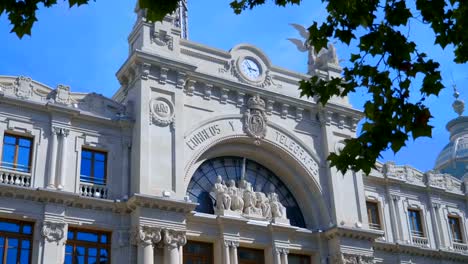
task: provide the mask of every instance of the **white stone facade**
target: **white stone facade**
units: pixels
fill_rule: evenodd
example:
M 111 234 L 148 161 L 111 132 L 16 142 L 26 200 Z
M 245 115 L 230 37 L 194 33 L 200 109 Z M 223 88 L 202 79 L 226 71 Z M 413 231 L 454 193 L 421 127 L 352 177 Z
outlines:
M 357 123 L 363 115 L 349 104 L 346 98 L 335 98 L 324 108 L 312 99 L 300 98 L 298 90 L 298 81 L 311 77 L 275 66 L 261 50 L 248 44 L 241 44 L 226 52 L 186 40 L 186 19 L 180 24 L 172 16 L 162 23 L 146 23 L 141 11 L 129 38 L 129 56 L 117 74 L 121 86 L 111 99 L 95 94 L 72 93 L 69 87 L 60 85 L 53 89 L 26 77 L 0 77 L 0 138 L 6 133 L 32 138 L 31 171 L 26 173 L 0 168 L 0 218 L 34 222 L 32 263 L 64 263 L 68 228 L 79 228 L 111 232 L 111 263 L 183 264 L 184 247 L 190 240 L 213 244 L 213 263 L 239 264 L 238 253 L 239 247 L 263 250 L 265 263 L 288 264 L 288 254 L 300 254 L 310 259 L 310 263 L 468 263 L 467 198 L 466 183 L 448 174 L 429 172 L 425 174 L 407 166 L 398 166 L 392 163 L 382 164 L 368 176 L 352 172 L 342 175 L 328 165 L 326 158 L 330 152 L 339 151 L 344 139 L 355 136 Z M 197 203 L 189 196 L 191 179 L 204 162 L 227 156 L 241 157 L 258 163 L 272 171 L 292 194 L 305 224 L 301 228 L 289 223 L 289 216 L 281 217 L 283 202 L 275 204 L 277 197 L 253 186 L 238 188 L 245 195 L 247 189 L 266 199 L 256 207 L 261 211 L 246 211 L 246 204 L 236 214 L 231 205 L 213 214 L 196 211 Z M 105 185 L 80 182 L 80 167 L 83 148 L 104 151 L 107 155 Z M 424 237 L 413 237 L 408 222 L 408 210 L 412 208 L 420 211 Z M 374 229 L 369 225 L 366 201 L 378 202 L 381 231 Z M 457 216 L 460 222 L 463 241 L 453 242 L 447 216 Z M 339 77 L 340 68 L 332 64 L 315 71 L 322 78 Z M 258 74 L 250 76 L 242 68 L 245 59 L 256 64 Z M 262 204 L 275 212 L 261 213 Z M 239 196 L 244 202 L 251 198 Z

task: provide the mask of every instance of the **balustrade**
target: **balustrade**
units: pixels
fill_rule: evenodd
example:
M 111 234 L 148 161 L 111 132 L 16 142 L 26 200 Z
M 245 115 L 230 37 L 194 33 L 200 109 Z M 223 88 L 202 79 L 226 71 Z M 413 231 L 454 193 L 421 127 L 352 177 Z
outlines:
M 453 242 L 453 247 L 454 251 L 461 252 L 467 252 L 468 250 L 468 245 L 463 243 L 461 243 Z
M 0 170 L 0 183 L 5 184 L 18 186 L 25 187 L 31 187 L 31 176 L 29 173 L 25 173 L 16 171 L 12 171 L 2 168 Z
M 414 244 L 421 247 L 428 247 L 429 245 L 428 239 L 426 237 L 422 237 L 414 236 L 412 238 L 413 245 Z
M 107 199 L 108 197 L 108 190 L 106 186 L 105 185 L 101 185 L 81 182 L 80 185 L 79 191 L 82 196 L 98 198 Z

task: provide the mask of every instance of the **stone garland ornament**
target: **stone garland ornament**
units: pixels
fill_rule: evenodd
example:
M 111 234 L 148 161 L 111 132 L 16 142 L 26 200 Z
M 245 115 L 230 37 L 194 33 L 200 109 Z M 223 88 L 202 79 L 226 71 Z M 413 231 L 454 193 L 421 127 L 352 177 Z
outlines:
M 216 201 L 214 207 L 215 214 L 223 216 L 227 215 L 232 216 L 242 216 L 249 219 L 268 221 L 289 225 L 290 223 L 286 213 L 286 208 L 281 203 L 278 198 L 278 194 L 272 191 L 268 194 L 258 191 L 254 191 L 251 183 L 242 178 L 238 183 L 237 186 L 234 180 L 229 180 L 228 185 L 223 181 L 221 176 L 218 176 L 213 188 L 214 197 Z
M 48 242 L 54 242 L 59 243 L 64 237 L 66 224 L 64 223 L 60 223 L 45 221 L 47 222 L 44 222 L 42 227 L 41 234 Z
M 247 105 L 247 109 L 244 113 L 243 120 L 243 128 L 245 133 L 255 139 L 255 144 L 259 145 L 261 140 L 266 136 L 267 128 L 267 118 L 265 112 L 265 101 L 257 95 L 252 97 L 248 101 Z
M 159 98 L 152 99 L 150 102 L 150 123 L 153 124 L 161 126 L 166 126 L 173 123 L 175 119 L 174 106 L 172 102 L 166 98 L 158 97 Z

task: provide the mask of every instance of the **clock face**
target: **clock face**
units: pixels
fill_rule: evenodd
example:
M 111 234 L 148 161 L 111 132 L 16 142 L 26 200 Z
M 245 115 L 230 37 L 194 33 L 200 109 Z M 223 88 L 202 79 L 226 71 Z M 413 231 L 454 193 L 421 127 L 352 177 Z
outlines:
M 254 60 L 247 58 L 241 62 L 241 69 L 244 75 L 251 80 L 255 80 L 259 78 L 261 74 L 261 69 L 257 63 Z

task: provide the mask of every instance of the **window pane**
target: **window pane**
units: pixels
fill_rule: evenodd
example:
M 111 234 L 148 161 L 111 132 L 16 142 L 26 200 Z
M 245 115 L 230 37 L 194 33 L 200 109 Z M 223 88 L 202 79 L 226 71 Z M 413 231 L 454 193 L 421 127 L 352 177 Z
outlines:
M 30 249 L 21 249 L 20 256 L 20 264 L 29 264 Z
M 23 234 L 32 234 L 32 226 L 27 224 L 25 225 L 23 225 Z
M 100 242 L 106 244 L 108 240 L 108 239 L 107 235 L 103 234 L 102 236 L 101 234 L 101 238 Z
M 94 176 L 96 183 L 103 184 L 105 181 L 105 163 L 100 161 L 96 161 L 94 165 Z
M 19 140 L 19 146 L 24 147 L 30 148 L 31 146 L 31 139 L 21 138 Z
M 95 152 L 95 160 L 98 161 L 105 161 L 106 154 L 104 153 Z
M 75 255 L 76 264 L 85 264 L 85 257 L 84 259 L 85 253 L 85 248 L 80 246 L 79 246 L 77 247 L 76 248 L 76 257 Z
M 0 222 L 0 231 L 4 231 L 8 232 L 19 233 L 20 229 L 20 225 L 18 223 L 4 222 Z
M 4 144 L 15 145 L 16 143 L 16 137 L 8 135 L 5 134 L 4 139 Z
M 18 239 L 13 238 L 9 238 L 8 241 L 7 259 L 7 263 L 5 264 L 17 264 L 18 243 Z
M 92 152 L 87 150 L 82 150 L 82 159 L 87 159 L 91 160 L 92 158 Z
M 67 239 L 74 239 L 74 232 L 72 231 L 68 231 L 67 235 Z
M 17 170 L 27 172 L 29 171 L 30 150 L 30 148 L 20 147 L 18 151 L 17 164 Z
M 100 259 L 102 260 L 104 258 L 108 258 L 108 250 L 106 249 L 101 249 L 100 252 Z
M 98 235 L 94 233 L 84 232 L 79 231 L 78 233 L 77 231 L 77 240 L 79 240 L 91 242 L 98 242 Z
M 81 168 L 80 172 L 81 176 L 85 176 L 90 177 L 91 175 L 91 160 L 86 159 L 82 159 L 81 162 Z M 89 178 L 85 178 L 85 180 L 89 180 Z
M 3 147 L 2 162 L 2 167 L 9 168 L 13 168 L 15 152 L 15 146 L 8 145 L 4 145 Z
M 3 261 L 3 255 L 4 249 L 5 239 L 4 237 L 0 237 L 0 260 Z

